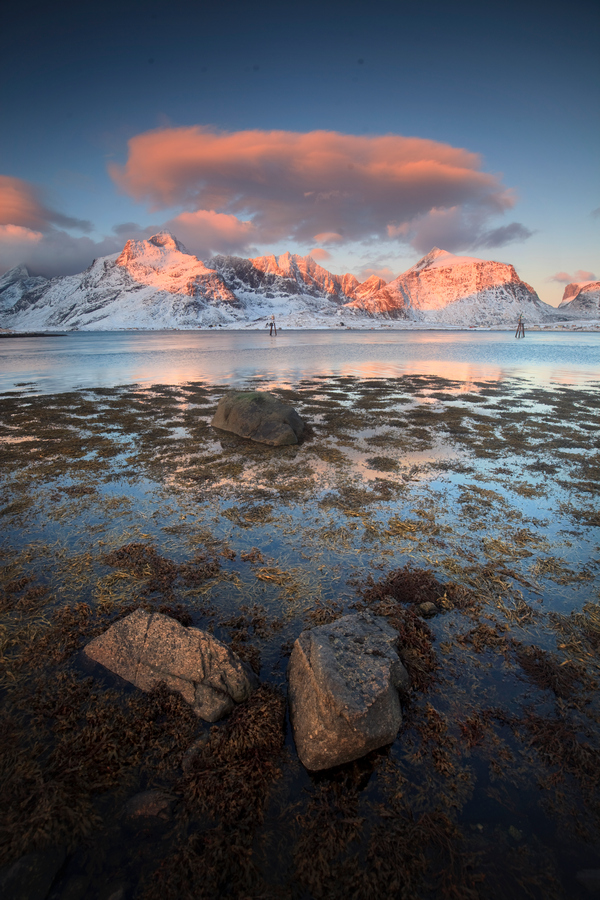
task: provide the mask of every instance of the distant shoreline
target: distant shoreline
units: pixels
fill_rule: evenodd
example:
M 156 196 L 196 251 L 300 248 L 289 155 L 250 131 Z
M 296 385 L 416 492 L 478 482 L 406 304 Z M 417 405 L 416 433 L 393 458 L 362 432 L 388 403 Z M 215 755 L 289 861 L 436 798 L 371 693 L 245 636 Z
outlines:
M 382 330 L 427 332 L 434 331 L 471 333 L 472 332 L 504 332 L 509 333 L 515 330 L 516 324 L 469 326 L 462 326 L 446 324 L 420 323 L 389 324 L 385 322 L 372 325 L 332 326 L 317 325 L 309 326 L 278 325 L 278 332 L 329 331 L 333 332 L 356 331 L 377 331 Z M 63 337 L 74 334 L 123 334 L 196 333 L 214 331 L 227 331 L 238 332 L 253 331 L 266 332 L 265 326 L 252 324 L 241 327 L 218 325 L 201 328 L 137 328 L 91 329 L 73 329 L 65 331 L 56 331 L 52 330 L 29 332 L 0 330 L 0 338 Z M 579 321 L 571 323 L 533 324 L 526 328 L 526 333 L 561 332 L 600 333 L 600 320 L 594 320 L 585 324 Z

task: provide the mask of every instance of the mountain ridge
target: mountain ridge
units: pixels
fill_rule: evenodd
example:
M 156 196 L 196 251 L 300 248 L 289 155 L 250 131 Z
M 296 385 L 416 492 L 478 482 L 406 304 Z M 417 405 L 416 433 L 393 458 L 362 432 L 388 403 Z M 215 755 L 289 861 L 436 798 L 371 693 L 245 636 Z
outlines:
M 25 266 L 16 266 L 0 278 L 0 327 L 16 330 L 85 329 L 89 330 L 230 327 L 261 327 L 272 314 L 287 327 L 329 327 L 347 324 L 369 326 L 376 320 L 404 320 L 407 325 L 478 325 L 513 324 L 520 313 L 529 323 L 570 319 L 569 313 L 559 312 L 541 301 L 533 289 L 519 278 L 513 265 L 457 256 L 435 247 L 407 271 L 388 283 L 374 274 L 362 283 L 352 274 L 334 275 L 310 257 L 288 253 L 251 258 L 217 255 L 203 263 L 170 232 L 160 232 L 144 241 L 128 240 L 121 252 L 96 259 L 83 273 L 49 279 L 30 275 Z
M 591 318 L 595 319 L 600 318 L 600 280 L 590 280 L 582 282 L 573 282 L 566 285 L 562 300 L 558 307 L 558 309 L 570 314 L 577 315 L 583 318 Z

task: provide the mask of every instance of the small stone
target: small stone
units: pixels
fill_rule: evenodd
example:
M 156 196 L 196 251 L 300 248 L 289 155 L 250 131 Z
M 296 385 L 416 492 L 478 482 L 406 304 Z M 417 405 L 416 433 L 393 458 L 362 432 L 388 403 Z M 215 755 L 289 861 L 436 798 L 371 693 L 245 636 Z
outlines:
M 433 602 L 429 601 L 426 601 L 419 604 L 416 608 L 417 614 L 425 618 L 430 618 L 436 615 L 439 611 L 437 606 Z
M 166 820 L 170 817 L 172 809 L 176 801 L 174 796 L 160 790 L 147 790 L 134 795 L 126 804 L 124 812 L 125 816 L 130 819 L 149 818 L 159 818 Z
M 182 761 L 182 770 L 187 774 L 193 766 L 195 760 L 198 759 L 209 740 L 209 734 L 206 733 L 201 736 L 189 746 L 184 755 Z

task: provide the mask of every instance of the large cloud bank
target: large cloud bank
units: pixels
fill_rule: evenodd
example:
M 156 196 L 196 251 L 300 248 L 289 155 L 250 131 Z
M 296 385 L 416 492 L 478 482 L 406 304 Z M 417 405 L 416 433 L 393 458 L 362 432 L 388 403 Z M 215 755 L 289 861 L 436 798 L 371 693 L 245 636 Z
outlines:
M 410 242 L 419 252 L 431 249 L 432 239 L 451 251 L 471 246 L 491 247 L 526 238 L 531 233 L 518 222 L 490 230 L 489 220 L 514 206 L 514 195 L 502 185 L 500 177 L 481 170 L 481 157 L 464 149 L 421 138 L 396 136 L 354 136 L 321 130 L 307 133 L 252 130 L 230 133 L 199 126 L 161 129 L 138 135 L 130 140 L 126 165 L 111 165 L 109 172 L 120 189 L 139 202 L 147 202 L 153 211 L 180 206 L 186 210 L 168 223 L 194 248 L 205 247 L 210 232 L 213 243 L 223 242 L 242 251 L 252 243 L 266 244 L 283 241 L 327 245 L 370 240 Z
M 496 220 L 514 206 L 514 194 L 502 184 L 500 175 L 483 172 L 481 158 L 468 150 L 421 138 L 397 136 L 355 136 L 326 131 L 299 132 L 250 130 L 231 133 L 200 126 L 157 130 L 133 136 L 128 145 L 128 157 L 124 165 L 111 164 L 108 171 L 116 185 L 136 203 L 150 208 L 153 224 L 121 223 L 99 240 L 90 239 L 91 223 L 58 212 L 46 202 L 40 189 L 20 179 L 0 175 L 0 272 L 23 261 L 35 272 L 51 275 L 82 271 L 94 258 L 119 251 L 127 238 L 144 238 L 161 229 L 169 229 L 204 260 L 216 252 L 246 255 L 269 252 L 274 245 L 307 254 L 326 264 L 337 251 L 363 243 L 370 257 L 394 252 L 403 244 L 425 254 L 434 244 L 454 252 L 479 247 L 491 248 L 526 239 L 532 232 L 517 222 L 498 225 Z

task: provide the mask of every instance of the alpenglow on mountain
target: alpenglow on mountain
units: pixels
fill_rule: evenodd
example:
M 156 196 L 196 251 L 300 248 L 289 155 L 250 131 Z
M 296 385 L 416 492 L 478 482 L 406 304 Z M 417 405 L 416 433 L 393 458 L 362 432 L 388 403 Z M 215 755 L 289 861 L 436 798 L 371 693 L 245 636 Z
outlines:
M 82 274 L 47 279 L 30 275 L 24 266 L 15 267 L 0 278 L 0 327 L 16 331 L 49 330 L 188 329 L 219 326 L 232 328 L 263 327 L 272 314 L 283 327 L 329 327 L 339 325 L 369 325 L 375 320 L 402 319 L 408 323 L 468 325 L 513 324 L 521 312 L 530 324 L 571 318 L 542 302 L 531 287 L 520 280 L 512 265 L 453 255 L 436 248 L 388 285 L 376 275 L 361 283 L 352 275 L 333 275 L 310 258 L 289 254 L 248 259 L 218 255 L 204 263 L 188 251 L 173 235 L 163 232 L 143 241 L 128 240 L 122 252 L 95 260 Z
M 561 312 L 566 312 L 581 318 L 600 319 L 600 280 L 592 280 L 581 282 L 572 282 L 566 286 L 561 302 L 558 307 Z

